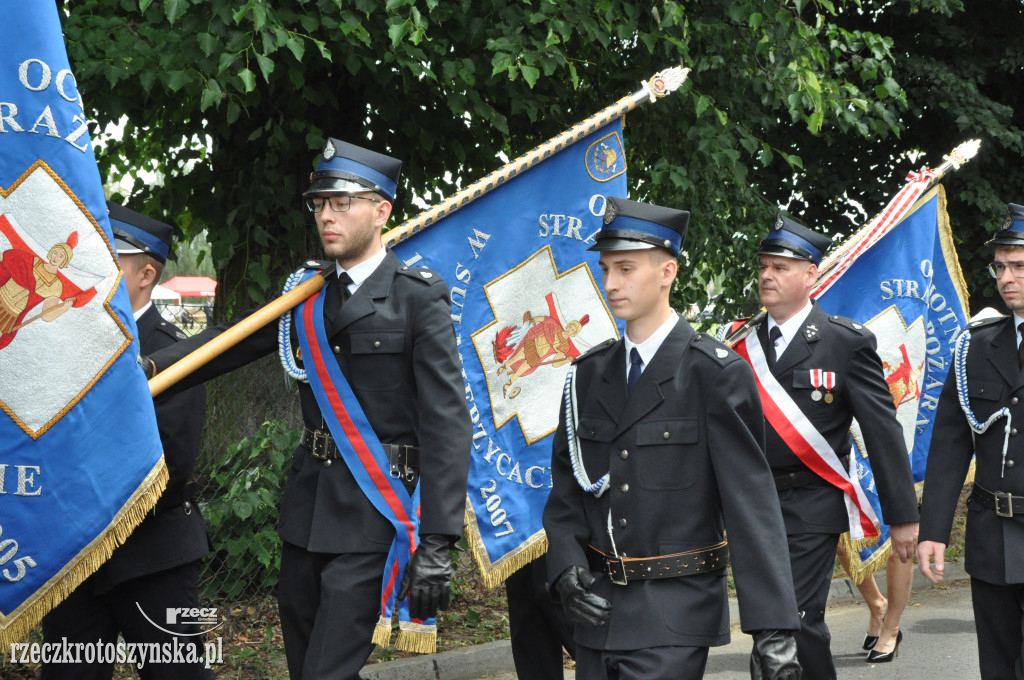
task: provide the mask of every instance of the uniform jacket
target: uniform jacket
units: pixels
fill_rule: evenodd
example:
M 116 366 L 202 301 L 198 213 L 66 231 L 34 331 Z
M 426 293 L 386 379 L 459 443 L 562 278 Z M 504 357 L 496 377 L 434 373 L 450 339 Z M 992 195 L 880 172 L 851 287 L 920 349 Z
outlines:
M 204 521 L 194 500 L 182 498 L 184 487 L 191 477 L 198 452 L 205 415 L 206 399 L 205 387 L 199 386 L 178 393 L 161 395 L 154 400 L 158 428 L 170 480 L 161 498 L 179 500 L 168 507 L 160 507 L 143 521 L 97 573 L 93 581 L 97 592 L 102 593 L 125 580 L 175 567 L 203 557 L 209 552 L 209 544 Z M 186 336 L 176 327 L 162 318 L 152 305 L 137 321 L 142 354 L 148 355 L 179 343 Z
M 981 423 L 1004 406 L 1010 410 L 1011 422 L 1001 419 L 995 421 L 984 434 L 973 435 L 959 401 L 954 370 L 950 370 L 939 400 L 927 463 L 919 539 L 948 543 L 955 510 L 972 457 L 976 460 L 975 482 L 987 490 L 1024 496 L 1024 440 L 1018 431 L 1024 431 L 1024 375 L 1018 367 L 1016 332 L 1011 316 L 971 323 L 968 327 L 971 335 L 966 364 L 969 405 Z M 972 500 L 967 505 L 966 548 L 965 568 L 971 576 L 996 585 L 1024 583 L 1024 517 L 1003 518 Z M 1001 468 L 1006 425 L 1011 426 L 1004 473 Z
M 582 490 L 573 475 L 568 451 L 564 411 L 553 443 L 553 486 L 543 517 L 549 543 L 549 575 L 552 583 L 571 565 L 587 566 L 586 547 L 589 543 L 608 554 L 613 551 L 607 528 L 609 510 L 618 552 L 633 557 L 651 557 L 708 547 L 722 541 L 726 529 L 744 631 L 799 628 L 782 519 L 763 448 L 764 424 L 758 395 L 750 367 L 718 341 L 696 332 L 680 318 L 641 376 L 632 394 L 627 395 L 624 341 L 594 350 L 576 362 L 579 433 L 586 472 L 592 481 L 610 471 L 610 488 L 599 498 Z M 715 572 L 661 580 L 636 580 L 620 587 L 598 572 L 593 592 L 611 601 L 613 609 L 609 624 L 597 627 L 575 626 L 576 642 L 594 649 L 625 650 L 667 645 L 706 646 L 726 644 L 730 638 L 725 569 Z
M 451 316 L 449 289 L 439 275 L 426 269 L 404 266 L 392 252 L 342 306 L 333 263 L 329 267 L 324 316 L 330 348 L 381 443 L 418 445 L 420 461 L 421 507 L 420 534 L 462 535 L 471 439 L 471 426 Z M 314 459 L 302 445 L 294 453 L 289 477 L 282 496 L 279 529 L 282 539 L 312 552 L 387 552 L 394 538 L 394 528 L 363 495 L 343 460 L 325 461 Z M 277 323 L 271 323 L 189 376 L 183 385 L 207 380 L 277 350 Z M 197 335 L 167 352 L 150 356 L 161 370 L 227 328 L 225 323 Z M 311 429 L 326 429 L 315 396 L 307 383 L 298 383 L 304 425 Z
M 869 330 L 845 317 L 828 315 L 815 303 L 800 329 L 774 364 L 773 375 L 841 459 L 850 454 L 852 442 L 849 430 L 854 417 L 861 425 L 882 511 L 882 521 L 889 525 L 918 521 L 917 499 L 902 428 L 897 420 L 894 402 L 886 383 L 874 336 Z M 811 484 L 778 492 L 788 533 L 842 533 L 849 529 L 843 491 L 823 480 L 817 480 Z M 809 470 L 770 425 L 766 425 L 766 450 L 769 463 L 775 475 Z M 811 368 L 835 373 L 832 403 L 811 398 L 814 390 L 810 375 Z M 767 321 L 758 328 L 758 339 L 767 344 Z

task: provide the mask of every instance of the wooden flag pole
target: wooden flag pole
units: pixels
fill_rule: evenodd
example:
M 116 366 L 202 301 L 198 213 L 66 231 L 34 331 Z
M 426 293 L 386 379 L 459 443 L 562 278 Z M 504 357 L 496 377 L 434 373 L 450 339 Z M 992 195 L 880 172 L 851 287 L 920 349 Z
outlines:
M 149 382 L 151 394 L 155 397 L 174 384 L 197 369 L 220 355 L 259 329 L 276 320 L 324 287 L 325 281 L 323 275 L 317 274 L 248 316 L 166 369 L 156 374 Z

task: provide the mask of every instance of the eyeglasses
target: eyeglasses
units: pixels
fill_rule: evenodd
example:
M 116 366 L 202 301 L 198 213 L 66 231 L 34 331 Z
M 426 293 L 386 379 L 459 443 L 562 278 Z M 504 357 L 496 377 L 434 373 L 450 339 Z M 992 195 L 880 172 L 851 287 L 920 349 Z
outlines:
M 353 198 L 370 201 L 374 203 L 379 203 L 382 199 L 346 194 L 338 194 L 327 197 L 308 196 L 304 198 L 304 202 L 308 210 L 315 214 L 319 213 L 323 208 L 325 204 L 328 204 L 333 212 L 339 213 L 346 212 L 350 210 Z
M 1010 264 L 1001 262 L 993 262 L 988 265 L 988 270 L 992 277 L 999 280 L 1008 268 L 1015 278 L 1020 278 L 1024 277 L 1024 263 L 1014 263 Z

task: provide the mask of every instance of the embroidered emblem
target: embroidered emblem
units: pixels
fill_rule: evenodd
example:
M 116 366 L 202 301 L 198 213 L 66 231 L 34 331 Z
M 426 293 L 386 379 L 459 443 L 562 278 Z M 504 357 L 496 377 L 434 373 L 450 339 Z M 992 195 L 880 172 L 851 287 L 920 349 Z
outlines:
M 419 274 L 425 279 L 427 279 L 432 278 L 433 274 L 431 272 L 427 271 L 420 271 Z
M 863 329 L 863 327 L 862 325 L 855 322 L 851 324 L 854 329 L 859 330 Z
M 727 350 L 721 348 L 717 348 L 715 351 L 716 356 L 721 359 L 727 358 L 728 354 Z

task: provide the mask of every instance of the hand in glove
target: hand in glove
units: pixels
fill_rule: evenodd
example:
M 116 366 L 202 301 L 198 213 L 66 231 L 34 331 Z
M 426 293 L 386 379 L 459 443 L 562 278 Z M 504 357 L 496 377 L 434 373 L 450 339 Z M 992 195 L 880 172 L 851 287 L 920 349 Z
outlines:
M 435 617 L 439 609 L 447 609 L 450 603 L 450 583 L 453 570 L 451 563 L 450 554 L 455 539 L 445 535 L 429 534 L 421 537 L 420 544 L 415 551 L 406 567 L 397 596 L 399 601 L 410 595 L 410 614 L 412 618 L 423 619 Z
M 587 568 L 576 566 L 571 566 L 563 572 L 556 582 L 554 587 L 557 592 L 569 619 L 576 623 L 591 626 L 598 626 L 606 624 L 610 617 L 612 606 L 610 602 L 599 596 L 589 592 L 596 579 Z
M 753 647 L 750 659 L 751 680 L 800 680 L 803 671 L 797 660 L 797 645 L 792 631 L 772 630 L 764 630 L 752 633 L 753 641 Z

